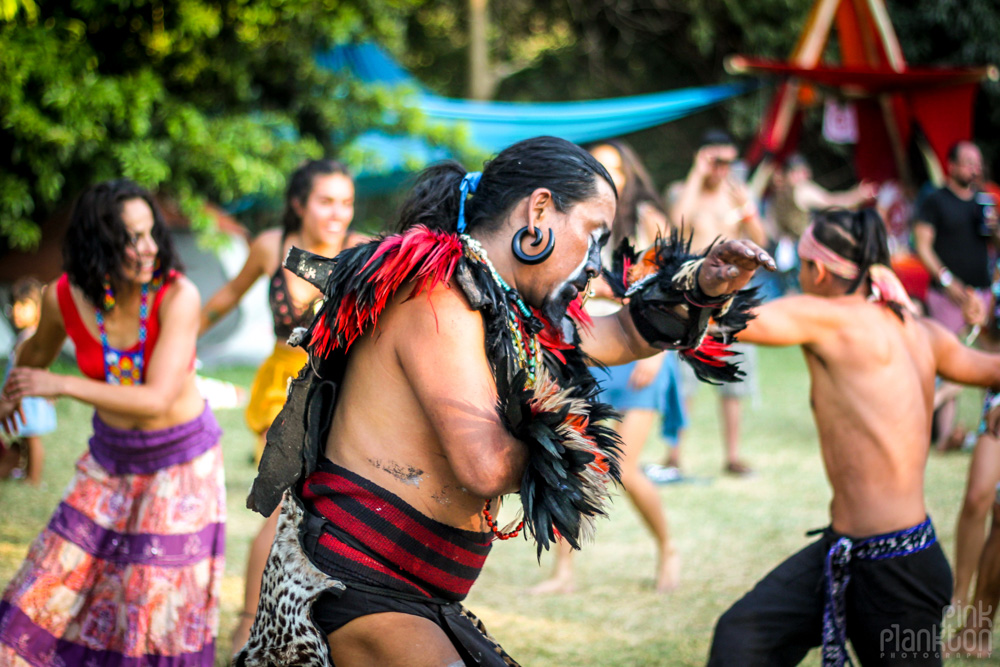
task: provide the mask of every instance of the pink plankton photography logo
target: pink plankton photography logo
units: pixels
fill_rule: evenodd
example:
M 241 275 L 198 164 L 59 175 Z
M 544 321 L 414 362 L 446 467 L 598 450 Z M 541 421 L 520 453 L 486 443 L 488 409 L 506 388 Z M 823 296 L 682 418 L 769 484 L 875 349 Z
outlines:
M 942 625 L 920 630 L 902 628 L 896 623 L 882 630 L 880 637 L 881 658 L 888 660 L 922 660 L 934 657 L 969 658 L 989 657 L 992 653 L 993 625 L 993 611 L 991 607 L 982 608 L 978 605 L 965 605 L 960 607 L 949 606 L 945 612 Z

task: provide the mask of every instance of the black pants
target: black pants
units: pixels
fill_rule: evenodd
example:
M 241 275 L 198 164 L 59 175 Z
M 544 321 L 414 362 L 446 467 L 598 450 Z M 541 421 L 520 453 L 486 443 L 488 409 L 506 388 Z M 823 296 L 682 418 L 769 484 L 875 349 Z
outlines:
M 941 665 L 940 628 L 944 608 L 949 604 L 953 584 L 951 571 L 939 543 L 912 555 L 878 561 L 851 560 L 851 577 L 846 596 L 847 634 L 862 665 Z M 838 536 L 827 530 L 823 536 L 779 565 L 721 616 L 716 626 L 708 664 L 712 666 L 731 665 L 742 667 L 797 665 L 813 647 L 821 646 L 825 587 L 823 572 L 826 554 Z

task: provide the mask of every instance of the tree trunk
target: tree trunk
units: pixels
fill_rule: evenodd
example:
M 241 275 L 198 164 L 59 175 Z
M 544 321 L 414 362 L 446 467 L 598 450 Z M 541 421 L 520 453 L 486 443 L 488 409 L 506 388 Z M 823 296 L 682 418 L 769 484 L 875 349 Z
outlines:
M 489 61 L 488 40 L 488 0 L 469 0 L 469 44 L 468 95 L 470 99 L 487 100 L 492 98 L 495 86 L 495 76 Z

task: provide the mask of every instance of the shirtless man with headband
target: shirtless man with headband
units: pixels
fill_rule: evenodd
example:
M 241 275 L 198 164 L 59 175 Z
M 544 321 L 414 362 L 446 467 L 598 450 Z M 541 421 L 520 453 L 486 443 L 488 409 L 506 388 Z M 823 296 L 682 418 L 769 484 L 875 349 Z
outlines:
M 941 665 L 940 623 L 951 594 L 952 576 L 924 504 L 924 477 L 932 415 L 935 375 L 967 385 L 1000 388 L 1000 357 L 968 348 L 936 322 L 916 316 L 911 303 L 890 268 L 884 225 L 872 209 L 857 212 L 837 211 L 818 214 L 799 242 L 801 294 L 779 299 L 762 306 L 739 339 L 770 346 L 801 345 L 811 376 L 811 397 L 824 465 L 833 490 L 830 526 L 812 543 L 773 570 L 717 621 L 709 665 L 795 665 L 814 647 L 823 646 L 823 665 L 843 665 L 847 659 L 846 642 L 849 638 L 862 664 Z M 925 644 L 902 649 L 904 636 Z M 991 427 L 995 429 L 999 412 L 991 415 Z

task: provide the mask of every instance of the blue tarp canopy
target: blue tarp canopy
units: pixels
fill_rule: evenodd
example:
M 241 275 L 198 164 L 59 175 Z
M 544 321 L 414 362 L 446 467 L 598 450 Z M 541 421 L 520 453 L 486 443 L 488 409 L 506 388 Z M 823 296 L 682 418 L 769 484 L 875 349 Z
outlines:
M 632 133 L 681 118 L 753 89 L 757 84 L 752 81 L 683 89 L 643 95 L 598 100 L 545 103 L 477 101 L 442 97 L 431 93 L 374 43 L 340 45 L 316 57 L 319 65 L 335 70 L 346 70 L 363 82 L 391 87 L 401 86 L 410 91 L 413 103 L 432 124 L 464 125 L 472 144 L 488 153 L 496 152 L 517 141 L 539 135 L 555 135 L 577 143 L 585 143 Z M 361 190 L 381 189 L 398 178 L 386 177 L 395 172 L 409 172 L 413 166 L 444 158 L 448 155 L 411 138 L 390 137 L 382 133 L 372 132 L 357 138 L 354 148 L 378 158 L 373 162 L 366 159 L 358 179 Z

